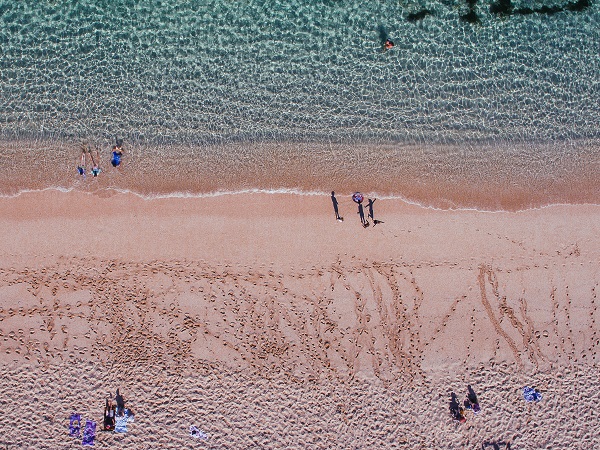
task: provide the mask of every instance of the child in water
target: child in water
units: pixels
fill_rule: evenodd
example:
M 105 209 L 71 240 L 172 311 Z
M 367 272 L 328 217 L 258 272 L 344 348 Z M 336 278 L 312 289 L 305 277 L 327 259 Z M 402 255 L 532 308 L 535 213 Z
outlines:
M 78 174 L 84 178 L 85 180 L 86 174 L 86 151 L 83 147 L 80 159 L 80 163 L 77 168 Z
M 85 180 L 86 176 L 87 164 L 86 153 L 90 153 L 89 154 L 93 162 L 93 157 L 89 148 L 88 144 L 84 142 L 80 145 L 81 150 L 80 163 L 77 168 L 78 174 L 84 178 Z
M 97 177 L 98 175 L 102 170 L 100 169 L 98 164 L 99 160 L 99 153 L 97 147 L 95 151 L 96 156 L 94 159 L 94 155 L 90 149 L 89 153 L 93 164 L 91 171 L 94 177 Z

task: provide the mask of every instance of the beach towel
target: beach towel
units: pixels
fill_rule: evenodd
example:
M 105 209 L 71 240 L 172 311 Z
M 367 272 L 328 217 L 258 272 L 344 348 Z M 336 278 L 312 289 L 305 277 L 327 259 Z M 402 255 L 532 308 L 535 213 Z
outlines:
M 532 401 L 538 402 L 542 400 L 542 394 L 541 394 L 536 390 L 530 387 L 527 386 L 523 388 L 523 395 L 524 399 L 528 402 L 534 402 Z
M 190 425 L 190 436 L 197 439 L 201 439 L 203 440 L 208 439 L 208 436 L 203 432 L 196 427 L 192 425 L 191 427 Z
M 120 433 L 127 433 L 127 424 L 130 422 L 134 422 L 134 417 L 127 408 L 125 410 L 123 416 L 115 416 L 115 427 L 114 431 Z
M 83 435 L 82 444 L 84 446 L 94 446 L 95 440 L 96 422 L 88 420 L 87 419 Z
M 80 437 L 81 419 L 81 415 L 79 414 L 72 414 L 70 417 L 69 432 L 70 436 L 76 437 L 78 438 Z

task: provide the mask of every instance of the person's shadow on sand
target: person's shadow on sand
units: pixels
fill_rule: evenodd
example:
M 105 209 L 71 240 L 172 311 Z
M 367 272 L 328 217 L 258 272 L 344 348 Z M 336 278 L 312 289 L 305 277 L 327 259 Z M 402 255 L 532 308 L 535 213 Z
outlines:
M 333 190 L 331 193 L 331 198 L 333 206 L 336 219 L 336 220 L 341 222 L 343 221 L 343 217 L 341 217 L 339 213 L 339 209 L 338 202 L 335 196 L 335 192 Z
M 467 397 L 469 401 L 473 404 L 479 404 L 477 396 L 471 385 L 467 385 L 468 393 Z
M 369 227 L 371 225 L 370 224 L 366 218 L 365 219 L 364 208 L 361 202 L 358 205 L 358 212 L 362 226 L 365 228 Z
M 463 417 L 462 417 L 460 404 L 459 404 L 457 396 L 454 392 L 451 392 L 451 398 L 449 404 L 449 409 L 452 416 L 455 420 L 457 420 L 462 421 Z

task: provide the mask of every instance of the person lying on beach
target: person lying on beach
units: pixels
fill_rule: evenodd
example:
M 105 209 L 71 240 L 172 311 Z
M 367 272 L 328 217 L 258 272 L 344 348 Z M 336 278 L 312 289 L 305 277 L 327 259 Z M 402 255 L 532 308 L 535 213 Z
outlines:
M 104 418 L 103 422 L 104 426 L 104 430 L 111 431 L 115 429 L 115 425 L 116 409 L 114 404 L 107 397 L 104 412 Z
M 458 403 L 456 394 L 453 391 L 451 394 L 451 400 L 449 406 L 450 412 L 453 418 L 458 421 L 462 423 L 466 421 L 465 412 L 465 408 Z

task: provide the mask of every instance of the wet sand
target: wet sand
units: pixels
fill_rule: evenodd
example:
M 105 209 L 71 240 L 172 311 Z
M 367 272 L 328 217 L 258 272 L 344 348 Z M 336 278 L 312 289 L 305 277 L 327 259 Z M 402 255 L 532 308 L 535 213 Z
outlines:
M 600 444 L 595 429 L 598 394 L 598 294 L 600 275 L 600 206 L 569 205 L 517 212 L 438 211 L 383 198 L 375 201 L 375 218 L 384 222 L 362 229 L 354 204 L 347 195 L 338 197 L 343 223 L 335 220 L 330 196 L 243 194 L 204 198 L 145 200 L 130 194 L 101 196 L 79 192 L 43 191 L 0 200 L 0 347 L 2 404 L 6 408 L 19 404 L 19 420 L 0 424 L 0 445 L 19 448 L 76 448 L 82 443 L 68 436 L 68 416 L 73 411 L 100 423 L 105 396 L 120 387 L 137 417 L 126 436 L 98 432 L 96 447 L 158 448 L 476 448 L 509 442 L 512 448 L 594 448 Z M 468 384 L 476 390 L 483 411 L 461 424 L 452 419 L 448 407 L 452 391 L 463 401 Z M 539 388 L 545 398 L 538 404 L 526 404 L 519 390 L 526 385 Z M 187 435 L 190 424 L 209 434 L 200 444 Z
M 333 190 L 346 196 L 357 190 L 381 197 L 403 199 L 415 204 L 443 209 L 475 209 L 485 211 L 515 211 L 556 204 L 600 204 L 600 146 L 594 141 L 563 143 L 468 145 L 335 144 L 293 143 L 231 144 L 211 147 L 177 146 L 126 145 L 122 166 L 114 169 L 110 163 L 110 142 L 98 142 L 102 174 L 97 179 L 89 175 L 91 164 L 88 157 L 88 177 L 84 180 L 76 174 L 81 152 L 78 141 L 68 140 L 64 142 L 44 141 L 0 141 L 0 195 L 13 195 L 23 191 L 58 188 L 103 194 L 105 190 L 127 191 L 150 197 L 181 194 L 201 197 L 221 192 L 257 191 L 325 194 Z

